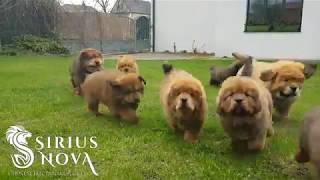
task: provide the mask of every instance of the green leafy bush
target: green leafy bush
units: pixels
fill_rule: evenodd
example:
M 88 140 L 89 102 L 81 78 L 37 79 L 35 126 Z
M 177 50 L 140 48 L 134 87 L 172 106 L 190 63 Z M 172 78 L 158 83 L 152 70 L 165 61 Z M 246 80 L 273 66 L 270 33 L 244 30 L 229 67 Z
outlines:
M 36 53 L 43 54 L 47 53 L 50 54 L 68 54 L 70 53 L 68 49 L 63 46 L 61 42 L 57 39 L 49 38 L 44 38 L 36 36 L 30 35 L 22 35 L 24 36 L 20 36 L 15 39 L 15 43 L 17 48 L 20 48 L 25 50 L 29 50 Z

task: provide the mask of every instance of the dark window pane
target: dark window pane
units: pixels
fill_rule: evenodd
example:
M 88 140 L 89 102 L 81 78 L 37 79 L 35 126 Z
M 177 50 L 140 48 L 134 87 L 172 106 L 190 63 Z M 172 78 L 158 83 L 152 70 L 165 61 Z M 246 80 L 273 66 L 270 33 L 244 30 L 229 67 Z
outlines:
M 245 30 L 247 32 L 301 32 L 301 25 L 303 4 L 303 0 L 248 0 L 247 19 Z

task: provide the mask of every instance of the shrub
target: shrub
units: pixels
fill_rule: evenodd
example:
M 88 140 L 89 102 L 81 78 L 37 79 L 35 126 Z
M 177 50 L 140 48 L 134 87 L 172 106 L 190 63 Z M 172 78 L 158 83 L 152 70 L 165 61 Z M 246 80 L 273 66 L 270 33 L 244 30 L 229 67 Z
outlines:
M 36 53 L 43 54 L 47 53 L 50 54 L 68 54 L 70 53 L 68 49 L 63 46 L 61 42 L 57 39 L 51 38 L 44 38 L 31 35 L 22 35 L 24 36 L 20 36 L 15 39 L 15 44 L 17 48 L 21 48 L 22 49 L 31 51 Z

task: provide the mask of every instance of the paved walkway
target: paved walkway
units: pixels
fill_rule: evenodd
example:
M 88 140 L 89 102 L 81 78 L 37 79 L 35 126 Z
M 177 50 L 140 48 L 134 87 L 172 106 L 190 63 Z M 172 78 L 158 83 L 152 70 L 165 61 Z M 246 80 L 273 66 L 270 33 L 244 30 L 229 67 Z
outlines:
M 214 56 L 204 55 L 185 54 L 164 53 L 138 53 L 136 54 L 130 54 L 133 55 L 136 59 L 141 60 L 180 60 L 193 59 L 197 58 L 197 59 L 201 58 L 210 59 L 215 59 L 215 57 Z M 116 58 L 120 55 L 105 55 L 103 56 L 107 59 L 118 59 Z

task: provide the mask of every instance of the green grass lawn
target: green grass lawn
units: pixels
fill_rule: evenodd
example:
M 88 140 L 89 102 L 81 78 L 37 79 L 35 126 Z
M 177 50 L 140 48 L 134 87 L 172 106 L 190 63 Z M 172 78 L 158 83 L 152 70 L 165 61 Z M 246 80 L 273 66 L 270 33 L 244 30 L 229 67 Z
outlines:
M 13 172 L 35 171 L 39 172 L 48 171 L 84 173 L 85 175 L 72 178 L 89 179 L 93 176 L 88 166 L 78 165 L 57 166 L 54 168 L 48 165 L 42 166 L 38 157 L 30 168 L 20 170 L 14 167 L 11 161 L 10 154 L 15 152 L 14 148 L 6 142 L 5 134 L 8 127 L 19 124 L 23 126 L 34 135 L 28 139 L 30 147 L 34 149 L 36 143 L 34 137 L 39 136 L 65 136 L 97 136 L 98 148 L 94 149 L 50 149 L 45 152 L 88 152 L 101 179 L 258 179 L 303 179 L 310 178 L 309 170 L 304 166 L 300 166 L 293 160 L 297 149 L 297 140 L 299 127 L 304 114 L 314 106 L 320 104 L 320 72 L 306 82 L 302 96 L 293 107 L 288 121 L 274 124 L 276 135 L 268 139 L 266 148 L 263 152 L 254 154 L 238 154 L 231 151 L 230 140 L 222 130 L 215 112 L 215 99 L 219 88 L 209 86 L 209 67 L 214 64 L 222 66 L 228 65 L 231 61 L 188 60 L 184 61 L 169 61 L 177 68 L 185 69 L 203 82 L 208 97 L 209 113 L 199 143 L 194 146 L 183 141 L 183 137 L 176 136 L 167 126 L 159 101 L 159 86 L 163 76 L 161 66 L 164 61 L 139 61 L 140 71 L 147 82 L 143 99 L 138 110 L 140 114 L 140 122 L 137 126 L 124 123 L 109 115 L 105 108 L 101 106 L 104 116 L 98 118 L 86 111 L 86 104 L 82 98 L 73 95 L 69 80 L 68 67 L 73 57 L 37 56 L 20 56 L 14 57 L 0 56 L 0 179 L 8 179 Z M 115 68 L 115 61 L 106 59 L 105 68 Z M 43 179 L 58 177 L 39 177 Z M 35 178 L 33 175 L 26 178 Z M 14 176 L 18 179 L 22 176 Z M 65 178 L 63 175 L 57 178 Z

